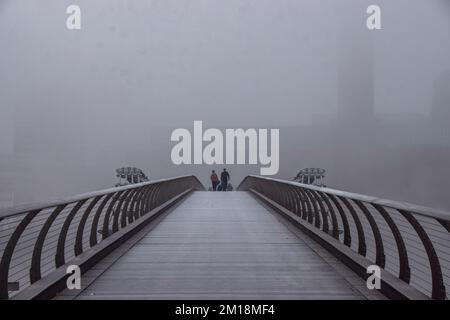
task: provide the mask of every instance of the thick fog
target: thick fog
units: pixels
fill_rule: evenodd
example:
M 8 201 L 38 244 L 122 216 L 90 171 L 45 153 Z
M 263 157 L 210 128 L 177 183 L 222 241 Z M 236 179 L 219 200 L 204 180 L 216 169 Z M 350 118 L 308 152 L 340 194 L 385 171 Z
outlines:
M 446 209 L 450 209 L 449 187 L 450 169 L 450 0 L 100 0 L 0 0 L 0 207 L 55 198 L 110 187 L 116 184 L 115 169 L 124 166 L 138 166 L 152 179 L 195 173 L 207 186 L 210 169 L 220 170 L 225 166 L 189 165 L 176 166 L 170 161 L 171 133 L 176 127 L 192 130 L 193 120 L 202 120 L 205 128 L 280 128 L 280 170 L 277 177 L 291 180 L 301 168 L 321 167 L 327 170 L 326 183 L 329 187 Z M 366 9 L 371 3 L 381 6 L 382 30 L 369 31 L 366 26 Z M 259 174 L 259 166 L 233 165 L 228 167 L 231 174 L 231 182 L 235 187 L 248 174 Z M 81 30 L 68 30 L 66 9 L 72 3 L 81 7 Z

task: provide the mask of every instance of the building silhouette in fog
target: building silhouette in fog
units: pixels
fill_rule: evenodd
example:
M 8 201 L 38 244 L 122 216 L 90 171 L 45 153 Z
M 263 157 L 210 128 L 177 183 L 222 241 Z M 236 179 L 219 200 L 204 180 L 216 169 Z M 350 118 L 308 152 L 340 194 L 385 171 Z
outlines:
M 13 119 L 14 115 L 12 107 L 8 106 L 5 101 L 3 106 L 1 106 L 0 127 L 0 208 L 12 206 L 14 202 L 14 138 Z
M 438 147 L 443 146 L 450 147 L 450 70 L 447 69 L 440 72 L 433 85 L 432 108 L 430 114 L 430 123 L 428 125 L 432 130 L 431 134 L 432 140 L 430 143 L 438 146 Z
M 17 107 L 16 114 L 14 118 L 14 159 L 15 175 L 17 182 L 14 188 L 14 205 L 51 199 L 82 192 L 76 188 L 80 181 L 88 178 L 82 174 L 83 162 L 83 126 L 81 121 L 77 121 L 80 117 L 78 110 L 65 108 L 54 101 L 55 97 L 48 97 L 48 104 L 41 103 L 39 107 L 31 108 L 24 105 Z
M 337 64 L 336 69 L 337 75 L 336 79 L 337 93 L 336 101 L 337 107 L 337 116 L 327 140 L 329 158 L 334 160 L 325 168 L 333 177 L 329 183 L 336 182 L 342 189 L 370 193 L 369 182 L 375 178 L 373 168 L 368 168 L 367 164 L 372 163 L 375 155 L 374 146 L 376 141 L 374 88 L 375 82 L 373 43 L 374 31 L 368 30 L 366 26 L 366 8 L 371 3 L 365 1 L 351 1 L 351 5 L 337 6 L 336 24 L 337 28 Z
M 351 6 L 345 6 L 345 10 L 338 22 L 339 27 L 338 52 L 338 119 L 341 124 L 351 125 L 352 128 L 363 128 L 368 129 L 367 126 L 373 126 L 374 116 L 374 64 L 373 41 L 373 31 L 368 30 L 366 26 L 366 16 L 362 14 L 367 7 L 366 1 L 361 1 Z
M 433 95 L 432 108 L 430 116 L 433 122 L 439 124 L 450 125 L 450 70 L 443 70 L 438 76 L 434 83 L 433 88 Z

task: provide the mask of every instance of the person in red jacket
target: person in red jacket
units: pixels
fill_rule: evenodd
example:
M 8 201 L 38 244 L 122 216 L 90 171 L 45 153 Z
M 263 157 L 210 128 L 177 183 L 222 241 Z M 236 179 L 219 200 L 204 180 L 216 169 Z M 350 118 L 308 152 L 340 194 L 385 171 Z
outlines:
M 216 175 L 215 170 L 212 170 L 212 173 L 210 177 L 212 185 L 212 190 L 215 191 L 216 191 L 217 186 L 219 182 L 219 180 L 217 174 Z

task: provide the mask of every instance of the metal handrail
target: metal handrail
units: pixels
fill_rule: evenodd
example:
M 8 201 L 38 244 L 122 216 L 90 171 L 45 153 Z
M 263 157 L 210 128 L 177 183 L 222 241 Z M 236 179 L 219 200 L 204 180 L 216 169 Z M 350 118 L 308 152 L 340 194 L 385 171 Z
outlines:
M 20 205 L 11 207 L 1 208 L 0 211 L 0 220 L 9 217 L 22 214 L 34 210 L 41 210 L 57 206 L 59 205 L 72 203 L 80 201 L 84 199 L 88 199 L 96 196 L 123 191 L 131 189 L 135 189 L 142 186 L 150 185 L 172 180 L 185 178 L 190 177 L 197 179 L 195 176 L 180 176 L 176 177 L 161 179 L 129 185 L 98 190 L 60 199 L 43 202 Z
M 166 203 L 189 190 L 204 190 L 203 186 L 195 176 L 182 176 L 173 178 L 165 179 L 96 191 L 71 197 L 65 199 L 36 204 L 4 209 L 0 211 L 0 299 L 8 299 L 13 292 L 11 287 L 18 287 L 22 290 L 40 279 L 93 247 L 113 234 L 131 224 L 145 215 L 152 210 Z M 102 239 L 97 239 L 99 233 Z
M 246 179 L 251 177 L 258 178 L 265 178 L 263 179 L 276 182 L 280 182 L 294 186 L 305 187 L 312 190 L 326 192 L 334 195 L 356 200 L 378 204 L 385 207 L 389 207 L 389 208 L 406 210 L 414 212 L 415 214 L 436 219 L 441 219 L 445 221 L 450 221 L 450 212 L 439 209 L 422 206 L 405 202 L 390 200 L 372 196 L 339 190 L 326 187 L 321 187 L 299 183 L 294 181 L 278 179 L 253 175 L 249 175 L 239 184 L 238 189 L 244 185 Z
M 392 201 L 364 195 L 277 179 L 252 175 L 246 177 L 238 187 L 238 190 L 250 190 L 271 200 L 301 219 L 299 220 L 320 230 L 323 237 L 331 236 L 333 241 L 344 245 L 404 282 L 433 299 L 447 299 L 446 291 L 450 286 L 450 213 L 403 202 Z

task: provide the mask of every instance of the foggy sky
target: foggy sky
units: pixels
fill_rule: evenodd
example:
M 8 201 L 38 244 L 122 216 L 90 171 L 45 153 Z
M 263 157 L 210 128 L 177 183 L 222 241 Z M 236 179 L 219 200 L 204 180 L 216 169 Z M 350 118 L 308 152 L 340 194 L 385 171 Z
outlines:
M 115 183 L 114 169 L 121 166 L 138 166 L 154 178 L 196 173 L 206 185 L 210 167 L 176 167 L 170 163 L 170 131 L 182 127 L 192 130 L 192 120 L 202 120 L 207 127 L 234 128 L 281 128 L 280 178 L 292 178 L 299 169 L 310 166 L 324 166 L 328 171 L 330 186 L 403 200 L 450 208 L 450 204 L 435 202 L 436 189 L 445 187 L 447 179 L 411 180 L 411 171 L 400 172 L 388 193 L 384 194 L 385 187 L 364 176 L 350 178 L 352 170 L 366 171 L 375 166 L 394 168 L 402 157 L 396 138 L 392 139 L 389 154 L 371 153 L 362 161 L 341 159 L 343 149 L 364 150 L 377 133 L 359 129 L 362 139 L 353 143 L 340 139 L 330 142 L 321 129 L 328 120 L 339 130 L 349 124 L 334 122 L 342 108 L 342 96 L 355 103 L 354 108 L 366 102 L 373 105 L 374 121 L 390 116 L 414 127 L 414 118 L 433 114 L 433 101 L 439 101 L 440 109 L 450 105 L 444 93 L 448 85 L 437 86 L 436 79 L 443 79 L 450 68 L 450 7 L 447 0 L 252 0 L 70 0 L 0 0 L 0 190 L 13 190 L 15 203 L 40 200 L 108 187 Z M 411 136 L 413 147 L 421 148 L 437 141 L 432 134 L 434 123 L 430 122 L 409 134 L 403 134 L 400 127 L 395 135 Z M 365 27 L 365 8 L 374 2 L 382 7 L 382 31 L 369 32 Z M 82 11 L 82 31 L 68 31 L 65 26 L 66 7 L 71 4 L 79 4 Z M 372 61 L 370 74 L 373 92 L 352 91 L 350 84 L 344 93 L 338 82 L 358 85 L 366 72 L 358 73 L 366 61 Z M 235 187 L 246 174 L 259 172 L 258 167 L 232 166 L 232 181 Z M 426 153 L 435 162 L 441 163 L 450 156 L 448 144 Z M 363 60 L 358 67 L 358 54 L 353 48 L 362 48 L 362 58 L 371 53 L 373 60 Z M 412 169 L 416 165 L 410 153 L 405 154 Z M 361 120 L 344 112 L 344 117 L 353 122 Z M 431 171 L 426 176 L 442 173 L 442 168 Z M 407 184 L 408 192 L 394 192 Z M 296 136 L 308 129 L 308 138 Z M 349 62 L 343 63 L 343 53 Z M 387 176 L 392 179 L 393 168 Z

